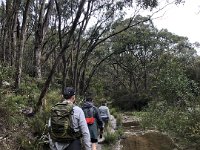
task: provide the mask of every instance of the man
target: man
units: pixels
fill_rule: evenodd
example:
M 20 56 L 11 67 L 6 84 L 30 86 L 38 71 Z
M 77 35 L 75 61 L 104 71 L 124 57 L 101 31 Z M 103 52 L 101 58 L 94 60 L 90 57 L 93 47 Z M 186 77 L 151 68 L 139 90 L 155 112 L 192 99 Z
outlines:
M 110 119 L 110 114 L 109 109 L 106 105 L 106 103 L 102 103 L 102 106 L 99 107 L 100 115 L 104 123 L 104 127 L 107 128 L 109 119 Z
M 74 135 L 79 132 L 82 134 L 83 141 L 85 149 L 87 150 L 91 150 L 90 134 L 89 131 L 85 118 L 83 110 L 79 107 L 74 104 L 75 102 L 75 90 L 71 87 L 67 87 L 64 89 L 63 96 L 64 100 L 63 98 L 61 105 L 64 104 L 70 105 L 74 105 L 72 107 L 72 112 L 74 112 L 70 114 L 71 116 L 71 120 L 73 128 L 75 134 Z M 51 150 L 81 150 L 81 142 L 80 137 L 72 140 L 68 140 L 60 142 L 60 141 L 55 139 L 54 134 L 50 132 L 49 137 L 50 146 Z M 49 124 L 49 128 L 51 128 L 51 124 L 53 123 L 51 118 L 50 117 Z M 52 128 L 51 131 L 53 130 Z
M 103 129 L 103 123 L 101 118 L 99 112 L 98 108 L 94 106 L 92 97 L 91 96 L 87 96 L 89 97 L 86 97 L 86 101 L 83 106 L 82 108 L 85 114 L 86 119 L 90 133 L 92 145 L 92 150 L 96 150 L 96 145 L 98 141 L 98 131 L 100 128 L 100 132 L 102 135 Z

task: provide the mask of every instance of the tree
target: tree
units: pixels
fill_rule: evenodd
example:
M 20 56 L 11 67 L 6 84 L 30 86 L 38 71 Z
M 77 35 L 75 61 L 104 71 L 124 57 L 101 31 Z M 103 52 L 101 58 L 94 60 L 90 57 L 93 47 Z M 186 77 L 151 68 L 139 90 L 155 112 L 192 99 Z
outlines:
M 36 0 L 35 2 L 36 4 L 35 13 L 36 11 L 35 20 L 35 49 L 34 47 L 35 58 L 34 63 L 35 61 L 35 76 L 40 79 L 42 77 L 41 70 L 41 63 L 42 49 L 44 45 L 44 38 L 48 28 L 48 26 L 50 19 L 51 15 L 51 11 L 53 7 L 53 0 L 49 0 L 49 1 L 46 8 L 46 2 L 44 1 L 40 1 Z M 45 12 L 46 10 L 46 14 Z
M 57 56 L 52 68 L 49 75 L 47 80 L 46 81 L 41 93 L 39 99 L 37 103 L 36 111 L 38 111 L 42 105 L 42 102 L 43 98 L 45 95 L 51 81 L 52 77 L 59 62 L 66 50 L 69 46 L 69 44 L 76 28 L 77 26 L 77 24 L 80 18 L 82 10 L 86 1 L 85 0 L 81 0 L 80 3 L 80 4 L 77 11 L 76 16 L 70 29 L 66 40 L 58 56 Z
M 110 93 L 114 93 L 115 96 L 117 91 L 129 91 L 129 94 L 134 94 L 139 99 L 138 95 L 145 98 L 144 95 L 145 93 L 149 98 L 152 93 L 152 89 L 155 85 L 157 80 L 157 76 L 159 75 L 161 70 L 165 68 L 172 60 L 179 64 L 186 69 L 186 64 L 190 65 L 194 61 L 195 51 L 194 47 L 188 42 L 187 38 L 178 36 L 171 33 L 166 30 L 159 30 L 155 28 L 150 19 L 149 22 L 142 23 L 137 26 L 132 27 L 116 36 L 111 39 L 112 43 L 112 48 L 111 46 L 110 51 L 115 52 L 120 52 L 116 55 L 113 55 L 107 63 L 109 67 L 103 71 L 111 74 L 107 76 L 111 83 L 110 88 Z M 117 27 L 114 29 L 122 28 L 126 23 L 126 21 L 120 23 L 116 23 Z M 141 19 L 141 15 L 135 18 L 137 19 Z M 131 98 L 134 99 L 134 97 Z
M 20 26 L 19 17 L 17 22 L 18 24 L 18 35 L 17 39 L 18 38 L 17 46 L 16 63 L 16 71 L 15 84 L 15 88 L 18 89 L 20 85 L 21 80 L 22 68 L 22 63 L 24 47 L 26 33 L 27 25 L 27 21 L 28 11 L 30 6 L 30 2 L 32 1 L 28 0 L 27 0 L 25 4 L 25 8 L 23 12 L 23 18 L 21 28 Z M 17 2 L 17 3 L 21 4 L 18 2 Z

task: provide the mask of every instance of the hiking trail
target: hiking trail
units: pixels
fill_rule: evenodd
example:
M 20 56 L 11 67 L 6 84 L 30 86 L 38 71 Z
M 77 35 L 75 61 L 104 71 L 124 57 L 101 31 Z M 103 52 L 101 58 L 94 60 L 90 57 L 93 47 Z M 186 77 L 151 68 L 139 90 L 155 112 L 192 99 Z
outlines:
M 122 125 L 124 132 L 124 133 L 123 137 L 113 144 L 112 150 L 181 150 L 168 135 L 162 133 L 158 131 L 153 129 L 145 130 L 140 126 L 140 119 L 134 116 L 122 114 Z M 112 126 L 110 131 L 113 132 L 115 132 L 116 125 L 116 121 L 114 117 L 112 116 L 111 122 Z M 103 150 L 103 144 L 98 144 L 97 149 L 98 150 Z M 105 139 L 100 139 L 103 140 Z

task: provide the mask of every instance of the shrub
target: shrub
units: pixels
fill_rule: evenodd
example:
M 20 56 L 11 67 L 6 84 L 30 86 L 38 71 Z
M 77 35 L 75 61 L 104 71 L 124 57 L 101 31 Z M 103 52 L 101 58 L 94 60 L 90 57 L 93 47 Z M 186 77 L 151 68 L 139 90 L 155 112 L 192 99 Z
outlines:
M 47 112 L 42 112 L 44 113 L 39 113 L 35 115 L 35 117 L 30 120 L 29 121 L 29 125 L 32 130 L 33 134 L 39 137 L 41 137 L 42 134 L 46 132 L 47 132 L 47 125 L 49 117 L 49 113 Z
M 199 147 L 200 135 L 200 130 L 199 126 L 200 118 L 200 110 L 198 109 L 192 108 L 192 112 L 191 110 L 184 110 L 184 111 L 176 107 L 168 106 L 164 103 L 157 105 L 153 105 L 149 108 L 147 113 L 143 114 L 142 119 L 142 123 L 141 121 L 142 126 L 146 128 L 153 127 L 161 131 L 166 132 L 173 136 L 178 137 L 182 142 L 182 140 L 190 143 L 196 143 Z
M 118 134 L 117 133 L 107 132 L 106 133 L 104 136 L 105 138 L 104 143 L 109 144 L 114 143 L 118 138 Z

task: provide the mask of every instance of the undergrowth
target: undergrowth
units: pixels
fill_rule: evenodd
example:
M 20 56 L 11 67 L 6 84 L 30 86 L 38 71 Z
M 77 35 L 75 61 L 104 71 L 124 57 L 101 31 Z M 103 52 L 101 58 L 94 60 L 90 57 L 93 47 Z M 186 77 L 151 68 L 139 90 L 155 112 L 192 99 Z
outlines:
M 154 104 L 149 107 L 146 113 L 141 114 L 142 120 L 141 125 L 145 128 L 151 128 L 153 127 L 158 130 L 162 132 L 165 132 L 169 134 L 173 137 L 177 139 L 178 139 L 178 141 L 183 147 L 187 147 L 189 145 L 195 145 L 195 147 L 199 147 L 200 145 L 200 128 L 199 124 L 200 120 L 200 110 L 198 106 L 193 108 L 181 109 L 177 107 L 173 107 L 162 104 L 156 105 Z

